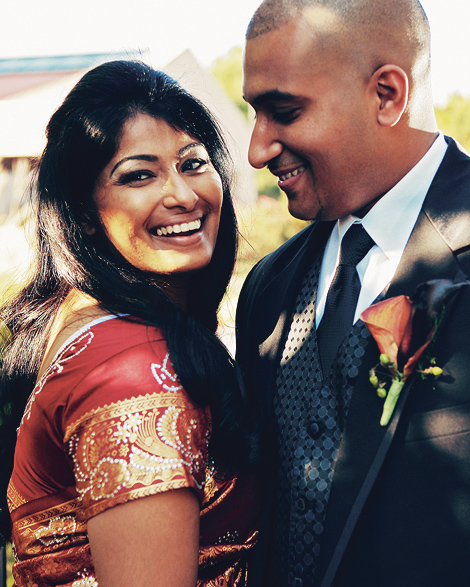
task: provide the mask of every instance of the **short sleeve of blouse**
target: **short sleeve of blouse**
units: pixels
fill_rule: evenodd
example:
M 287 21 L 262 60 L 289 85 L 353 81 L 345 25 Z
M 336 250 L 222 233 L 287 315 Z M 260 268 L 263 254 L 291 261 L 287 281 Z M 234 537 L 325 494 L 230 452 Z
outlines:
M 65 417 L 65 447 L 73 463 L 77 491 L 81 498 L 85 520 L 123 502 L 178 488 L 193 488 L 202 502 L 210 422 L 209 412 L 197 406 L 191 401 L 176 377 L 164 340 L 151 343 L 147 341 L 128 347 L 98 363 L 77 386 Z

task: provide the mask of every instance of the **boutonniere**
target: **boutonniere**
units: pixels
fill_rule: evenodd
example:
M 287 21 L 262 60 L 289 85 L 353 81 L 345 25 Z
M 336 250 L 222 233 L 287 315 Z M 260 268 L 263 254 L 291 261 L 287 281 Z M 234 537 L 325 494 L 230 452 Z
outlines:
M 421 373 L 422 377 L 438 377 L 443 374 L 434 357 L 430 357 L 429 353 L 444 318 L 446 305 L 452 296 L 464 285 L 469 285 L 469 282 L 454 283 L 449 280 L 433 280 L 420 285 L 412 297 L 402 295 L 384 300 L 367 308 L 361 315 L 361 319 L 365 322 L 377 344 L 380 352 L 379 363 L 370 370 L 370 381 L 380 398 L 384 399 L 383 413 L 380 422 L 380 426 L 386 426 L 389 422 L 406 379 L 415 371 Z

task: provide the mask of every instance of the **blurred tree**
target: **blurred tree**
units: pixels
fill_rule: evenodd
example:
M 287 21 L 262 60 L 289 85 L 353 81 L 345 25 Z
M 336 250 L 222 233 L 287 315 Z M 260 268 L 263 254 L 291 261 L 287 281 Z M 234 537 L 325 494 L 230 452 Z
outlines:
M 235 47 L 230 50 L 228 54 L 217 59 L 212 69 L 212 73 L 226 91 L 228 95 L 240 109 L 248 121 L 252 120 L 252 111 L 243 98 L 242 89 L 242 81 L 243 77 L 242 64 L 242 49 L 239 47 Z M 258 193 L 279 199 L 281 192 L 277 185 L 277 181 L 267 169 L 263 169 L 256 172 L 256 178 Z
M 264 195 L 278 200 L 282 197 L 280 188 L 278 187 L 277 180 L 266 167 L 262 169 L 256 171 L 256 176 L 257 186 L 259 195 Z
M 459 94 L 455 94 L 450 97 L 446 106 L 442 108 L 438 107 L 435 108 L 439 129 L 446 134 L 451 136 L 457 140 L 466 150 L 470 152 L 470 98 L 463 97 Z
M 248 120 L 248 104 L 244 101 L 242 91 L 242 49 L 239 47 L 233 47 L 226 55 L 218 58 L 213 65 L 212 72 L 215 77 L 223 87 L 229 96 L 241 110 Z
M 255 205 L 243 208 L 237 211 L 241 236 L 239 255 L 239 273 L 245 273 L 258 261 L 263 257 L 277 248 L 310 223 L 297 219 L 291 216 L 288 210 L 286 197 L 283 193 L 279 200 L 261 194 Z

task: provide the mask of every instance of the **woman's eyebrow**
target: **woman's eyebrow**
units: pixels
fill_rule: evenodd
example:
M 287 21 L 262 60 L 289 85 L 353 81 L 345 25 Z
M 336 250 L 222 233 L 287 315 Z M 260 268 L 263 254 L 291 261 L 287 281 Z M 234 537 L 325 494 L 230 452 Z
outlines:
M 112 176 L 116 169 L 122 164 L 127 161 L 132 160 L 140 160 L 145 161 L 154 162 L 158 160 L 158 157 L 154 155 L 138 154 L 140 155 L 135 155 L 126 157 L 117 162 L 115 166 L 113 168 L 110 173 L 110 176 Z
M 183 155 L 186 151 L 194 147 L 203 147 L 205 150 L 205 146 L 202 143 L 198 142 L 193 142 L 181 148 L 178 152 L 178 156 L 179 156 Z
M 158 161 L 158 156 L 154 155 L 141 154 L 125 157 L 117 162 L 110 173 L 111 177 L 113 174 L 120 165 L 130 160 L 140 160 L 145 161 L 154 162 Z M 177 152 L 178 156 L 182 156 L 186 151 L 194 147 L 203 147 L 205 150 L 205 146 L 199 142 L 193 142 L 183 147 Z

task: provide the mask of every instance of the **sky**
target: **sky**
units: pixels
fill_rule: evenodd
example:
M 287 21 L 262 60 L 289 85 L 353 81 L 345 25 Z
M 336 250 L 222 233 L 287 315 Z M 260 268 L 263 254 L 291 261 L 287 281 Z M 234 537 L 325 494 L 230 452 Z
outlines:
M 225 55 L 233 46 L 243 46 L 246 25 L 261 0 L 4 0 L 0 9 L 0 58 L 63 55 L 82 53 L 105 53 L 147 50 L 153 67 L 162 67 L 186 49 L 190 48 L 201 65 L 209 66 L 219 57 Z M 433 83 L 435 103 L 443 106 L 451 94 L 458 93 L 470 97 L 470 35 L 468 31 L 470 20 L 470 0 L 421 0 L 430 20 L 432 33 Z

